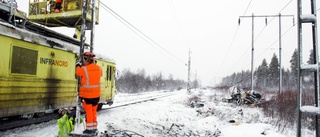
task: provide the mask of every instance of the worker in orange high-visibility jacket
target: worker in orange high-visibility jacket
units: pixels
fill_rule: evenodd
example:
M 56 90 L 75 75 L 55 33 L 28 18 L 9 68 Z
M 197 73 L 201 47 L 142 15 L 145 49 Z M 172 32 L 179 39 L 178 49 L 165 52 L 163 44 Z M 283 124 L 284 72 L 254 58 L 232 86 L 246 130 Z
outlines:
M 54 11 L 55 12 L 57 13 L 60 12 L 60 11 L 62 7 L 62 0 L 56 0 L 56 3 Z
M 98 103 L 100 99 L 100 79 L 102 75 L 102 71 L 100 66 L 99 66 L 94 63 L 94 59 L 95 55 L 91 52 L 85 52 L 83 55 L 83 59 L 84 65 L 82 66 L 81 62 L 77 60 L 76 67 L 76 75 L 80 77 L 81 77 L 81 84 L 79 94 L 80 100 L 81 98 L 82 105 L 85 111 L 86 117 L 86 128 L 87 129 L 82 132 L 87 134 L 96 133 L 97 131 L 97 113 Z

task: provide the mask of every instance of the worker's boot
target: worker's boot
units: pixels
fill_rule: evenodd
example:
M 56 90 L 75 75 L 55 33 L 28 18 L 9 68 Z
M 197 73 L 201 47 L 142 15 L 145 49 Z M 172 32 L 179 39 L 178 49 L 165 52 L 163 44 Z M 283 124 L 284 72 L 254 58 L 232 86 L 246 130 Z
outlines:
M 82 132 L 85 134 L 93 134 L 94 133 L 93 130 L 91 130 L 87 129 Z

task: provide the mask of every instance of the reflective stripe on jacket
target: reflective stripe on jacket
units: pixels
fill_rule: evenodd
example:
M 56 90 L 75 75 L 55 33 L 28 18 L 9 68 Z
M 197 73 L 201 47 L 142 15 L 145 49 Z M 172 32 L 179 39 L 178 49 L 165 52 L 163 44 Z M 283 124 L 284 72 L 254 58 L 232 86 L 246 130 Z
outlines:
M 69 119 L 68 115 L 66 114 L 65 113 L 62 117 L 57 120 L 58 127 L 59 129 L 58 133 L 58 137 L 68 137 L 68 133 L 72 131 L 73 129 L 74 131 L 74 126 L 72 122 L 72 119 Z
M 101 68 L 97 65 L 93 63 L 92 63 L 85 66 L 76 68 L 76 75 L 81 77 L 81 83 L 79 96 L 83 98 L 95 98 L 100 97 L 100 77 L 102 76 L 102 72 Z

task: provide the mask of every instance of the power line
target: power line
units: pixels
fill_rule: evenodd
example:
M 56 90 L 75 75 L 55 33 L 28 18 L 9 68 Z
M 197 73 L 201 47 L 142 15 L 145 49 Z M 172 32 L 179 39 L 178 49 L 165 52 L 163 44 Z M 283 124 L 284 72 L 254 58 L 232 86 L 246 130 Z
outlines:
M 263 55 L 264 53 L 265 52 L 270 48 L 278 41 L 280 40 L 278 39 L 276 40 L 271 44 L 269 44 L 271 45 L 267 48 L 260 54 L 256 57 L 254 58 L 256 59 Z M 290 28 L 283 34 L 280 36 L 282 37 L 288 33 L 294 26 L 293 26 Z M 248 62 L 245 66 L 249 65 L 249 64 Z M 237 64 L 240 62 L 239 60 Z M 236 66 L 235 64 L 234 68 Z
M 291 27 L 283 34 L 276 40 L 267 48 L 266 47 L 265 51 L 262 52 L 258 57 L 254 57 L 254 59 L 256 59 L 263 55 L 270 47 L 278 41 L 279 41 L 279 39 L 283 37 L 283 36 L 289 32 L 289 30 L 290 30 L 295 26 L 294 19 L 293 17 L 293 26 Z M 272 17 L 270 21 L 268 22 L 266 22 L 266 26 L 262 29 L 258 35 L 254 40 L 254 42 L 257 40 L 265 29 L 267 25 L 271 23 L 277 16 L 270 16 Z M 293 0 L 291 0 L 277 13 L 281 13 Z M 289 16 L 291 16 L 290 14 Z M 280 16 L 279 17 L 280 19 Z
M 280 40 L 279 39 L 275 40 L 271 45 L 270 43 L 270 47 L 269 45 L 259 56 L 255 57 L 258 58 L 262 55 L 271 47 L 278 41 Z M 293 26 L 289 28 L 285 33 L 281 35 L 281 38 L 289 32 L 294 26 Z
M 175 9 L 174 2 L 171 0 L 169 1 L 170 7 L 170 8 L 175 19 L 177 23 L 178 27 L 178 29 L 182 35 L 184 41 L 189 48 L 188 42 L 186 38 L 186 33 L 185 33 L 183 24 L 182 24 L 180 19 L 177 15 L 177 13 Z M 182 27 L 179 27 L 180 26 Z
M 133 32 L 136 34 L 150 45 L 154 47 L 156 49 L 162 54 L 165 56 L 167 56 L 169 58 L 168 56 L 164 54 L 161 50 L 158 50 L 156 46 L 155 46 L 151 43 L 144 37 L 143 37 L 131 27 L 126 23 L 122 20 L 118 18 L 120 17 L 113 14 L 116 14 L 111 12 L 108 10 L 107 9 L 107 8 L 102 6 L 102 8 L 106 10 L 108 12 L 119 21 Z
M 293 0 L 292 0 L 288 2 L 278 13 L 281 13 Z
M 273 16 L 270 21 L 266 23 L 266 25 L 259 33 L 254 40 L 254 42 L 259 38 L 262 33 L 268 25 L 269 24 L 277 17 L 275 16 Z M 288 2 L 278 13 L 280 13 L 294 0 L 292 0 Z
M 233 36 L 232 40 L 230 44 L 226 55 L 223 60 L 222 65 L 221 64 L 220 68 L 218 72 L 220 72 L 217 74 L 220 74 L 221 70 L 223 66 L 226 61 L 226 57 L 227 58 L 229 53 L 234 41 L 239 29 L 239 26 L 238 26 Z M 250 0 L 249 4 L 247 6 L 245 11 L 243 15 L 245 15 L 251 4 L 252 0 Z
M 254 42 L 257 40 L 265 29 L 267 25 L 273 21 L 276 17 L 275 15 L 269 22 L 267 22 L 265 27 L 261 30 L 257 36 L 256 38 L 255 36 Z M 285 9 L 293 0 L 292 0 L 288 2 L 279 12 L 279 13 Z M 278 38 L 276 41 L 271 44 L 272 45 L 268 47 L 263 53 L 259 55 L 259 57 L 270 47 L 276 42 L 280 39 Z M 289 30 L 287 30 L 283 35 L 282 33 L 281 38 L 283 36 L 291 29 L 295 26 L 294 25 L 290 28 L 289 29 Z M 243 55 L 239 60 L 239 62 L 238 60 L 236 64 L 238 64 L 240 61 L 241 58 L 242 60 Z M 248 9 L 247 7 L 246 11 Z M 239 21 L 240 23 L 240 18 Z M 232 68 L 234 68 L 233 66 Z M 251 1 L 250 2 L 251 4 Z
M 247 48 L 247 49 L 238 60 L 237 63 L 235 63 L 233 67 L 230 67 L 232 68 L 228 70 L 236 71 L 234 70 L 237 68 L 239 67 L 236 67 L 240 62 L 242 59 L 250 49 L 250 47 Z
M 279 39 L 278 39 L 271 44 L 270 45 L 270 46 L 263 51 L 264 52 L 260 54 L 256 57 L 254 58 L 256 59 L 263 55 L 264 53 L 265 52 L 276 43 Z M 245 54 L 243 54 L 239 59 L 236 64 L 231 68 L 234 68 L 235 69 L 237 65 L 237 63 L 238 65 L 240 61 Z M 280 36 L 282 37 L 288 33 L 294 26 L 293 26 L 290 28 L 283 34 Z M 242 66 L 242 67 L 247 66 L 251 63 L 247 63 Z M 248 48 L 245 53 L 247 53 L 249 49 L 250 48 Z
M 240 63 L 240 61 L 244 56 L 246 52 L 247 54 L 248 50 L 249 52 L 250 46 L 245 52 L 239 59 L 236 64 L 232 67 L 231 68 L 230 70 L 235 71 L 236 66 Z M 260 54 L 256 57 L 254 58 L 256 59 L 260 57 L 260 56 L 264 54 L 264 52 L 266 52 L 271 46 L 272 48 L 272 44 L 273 45 L 279 40 L 274 41 L 271 45 L 270 43 L 270 46 L 266 49 L 265 49 L 263 53 Z M 288 33 L 294 26 L 293 26 L 290 28 L 283 34 L 280 36 L 282 37 Z M 247 63 L 242 66 L 242 67 L 247 66 L 251 63 Z
M 110 8 L 100 1 L 100 3 L 104 8 L 104 9 L 110 13 L 111 11 L 112 13 L 112 14 L 116 15 L 118 20 L 119 20 L 119 18 L 123 21 L 120 21 L 124 24 L 128 24 L 126 26 L 130 28 L 130 30 L 134 31 L 132 30 L 135 29 L 133 30 L 140 32 L 138 33 L 144 36 L 144 38 L 143 38 L 146 42 L 146 39 L 150 41 L 156 45 L 161 49 L 167 53 L 168 54 L 175 58 L 176 60 L 180 61 L 183 65 L 183 67 L 186 63 L 171 53 L 166 49 L 152 39 L 141 31 L 136 27 L 122 17 Z M 135 32 L 138 36 L 142 38 L 137 32 Z M 148 42 L 150 45 L 154 47 L 150 42 Z M 132 28 L 134 29 L 131 29 Z

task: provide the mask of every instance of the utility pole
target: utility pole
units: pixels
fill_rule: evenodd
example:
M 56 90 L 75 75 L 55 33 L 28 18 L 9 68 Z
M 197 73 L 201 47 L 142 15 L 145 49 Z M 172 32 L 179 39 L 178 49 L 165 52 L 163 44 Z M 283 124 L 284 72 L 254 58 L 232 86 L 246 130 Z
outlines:
M 86 27 L 86 22 L 87 8 L 88 2 L 87 0 L 83 0 L 83 4 L 82 17 L 81 34 L 80 41 L 80 48 L 78 60 L 80 60 L 83 66 L 84 63 L 82 58 L 83 58 L 84 49 L 85 41 L 85 32 L 87 25 Z M 75 128 L 79 127 L 80 123 L 80 108 L 81 102 L 79 97 L 80 87 L 81 84 L 80 83 L 81 80 L 80 77 L 77 77 L 78 81 L 78 85 L 77 89 L 78 93 L 77 98 L 76 115 L 76 124 Z
M 93 52 L 94 42 L 94 37 L 95 29 L 96 17 L 95 19 L 96 13 L 95 14 L 96 10 L 96 6 L 95 8 L 96 2 L 96 0 L 92 0 L 92 6 L 91 21 L 92 19 L 91 26 L 92 26 L 91 31 L 91 37 L 90 41 L 91 39 L 90 48 L 90 52 Z
M 281 39 L 282 39 L 281 36 L 281 14 L 280 12 L 278 18 L 279 16 L 279 96 L 282 91 L 282 60 L 281 56 L 282 57 L 281 55 L 282 51 L 281 51 L 282 49 L 281 42 L 282 44 Z
M 251 17 L 252 19 L 252 41 L 251 46 L 252 46 L 251 50 L 252 48 L 251 57 L 251 91 L 253 91 L 253 84 L 254 78 L 253 80 L 254 76 L 254 17 L 257 17 L 253 15 L 255 14 L 253 13 L 252 12 L 252 16 L 239 16 L 239 22 L 238 22 L 240 26 L 240 18 L 242 18 Z
M 198 81 L 199 83 L 197 76 L 197 71 L 195 71 L 195 75 L 194 73 L 195 77 L 194 80 L 195 78 L 194 84 L 195 88 L 198 88 L 198 83 L 199 85 Z
M 240 26 L 240 18 L 245 18 L 249 17 L 252 18 L 252 47 L 251 68 L 251 91 L 253 91 L 254 71 L 254 18 L 257 17 L 263 17 L 267 19 L 267 17 L 278 17 L 279 19 L 279 72 L 279 94 L 281 93 L 282 87 L 282 74 L 281 57 L 281 49 L 282 51 L 281 44 L 281 17 L 293 17 L 293 26 L 294 24 L 294 15 L 281 15 L 280 13 L 277 15 L 261 15 L 255 16 L 252 12 L 252 16 L 239 16 L 239 20 L 238 22 Z M 267 22 L 266 20 L 266 24 L 267 26 Z
M 190 56 L 191 52 L 189 48 L 189 54 L 188 67 L 188 76 L 187 89 L 188 94 L 192 93 L 191 92 L 190 83 L 190 73 L 191 59 L 191 54 Z
M 281 15 L 281 14 L 280 12 L 278 16 L 279 20 L 279 70 L 280 68 L 279 77 L 279 95 L 282 91 L 282 40 L 281 36 L 282 38 L 281 23 L 282 25 L 281 21 L 281 18 L 284 17 L 292 17 L 293 19 L 293 27 L 295 24 L 294 19 L 294 15 Z M 276 16 L 275 14 L 274 16 Z
M 297 22 L 298 44 L 298 77 L 297 75 L 298 81 L 297 85 L 298 90 L 297 97 L 297 108 L 296 113 L 297 121 L 296 125 L 297 129 L 296 137 L 301 137 L 302 131 L 302 121 L 306 121 L 301 117 L 304 115 L 310 115 L 314 117 L 313 122 L 315 130 L 315 137 L 320 137 L 320 102 L 319 79 L 319 60 L 318 37 L 318 29 L 317 25 L 318 19 L 317 15 L 316 0 L 310 0 L 310 7 L 307 8 L 308 9 L 310 8 L 310 11 L 301 9 L 303 8 L 305 3 L 301 0 L 297 0 L 297 18 L 298 24 Z M 303 82 L 304 73 L 313 73 L 314 77 L 314 84 L 313 82 L 314 89 L 314 93 L 313 95 L 314 103 L 312 104 L 305 103 L 306 98 L 303 98 L 303 94 L 306 92 L 304 88 L 305 82 Z M 312 35 L 307 37 L 312 38 L 312 43 L 313 59 L 313 63 L 309 64 L 303 63 L 303 50 L 305 45 L 308 45 L 303 42 L 303 31 L 311 33 Z M 305 25 L 309 25 L 311 27 L 305 27 Z

